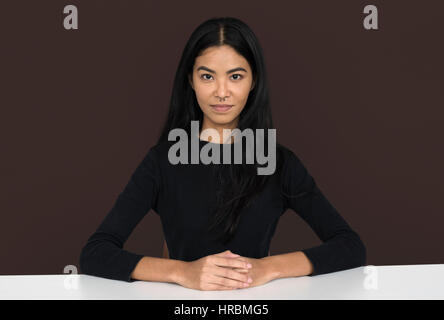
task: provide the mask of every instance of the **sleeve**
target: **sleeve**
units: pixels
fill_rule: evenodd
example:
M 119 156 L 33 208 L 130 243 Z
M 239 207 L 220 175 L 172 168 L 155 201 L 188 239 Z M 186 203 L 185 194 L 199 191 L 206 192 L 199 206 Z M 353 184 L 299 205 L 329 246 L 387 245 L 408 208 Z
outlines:
M 283 170 L 283 175 L 282 186 L 285 204 L 285 208 L 291 208 L 309 225 L 322 242 L 322 244 L 317 246 L 301 250 L 307 257 L 312 262 L 314 271 L 310 276 L 324 274 L 362 266 L 366 264 L 366 249 L 358 234 L 352 229 L 323 194 L 316 184 L 316 183 L 299 158 L 290 150 L 289 156 Z
M 136 226 L 152 207 L 156 202 L 160 181 L 160 174 L 153 148 L 151 148 L 142 161 L 135 170 L 123 191 L 118 196 L 112 208 L 94 233 L 89 238 L 81 251 L 79 263 L 80 267 L 82 273 L 95 276 L 116 280 L 131 282 L 136 281 L 131 278 L 131 274 L 137 264 L 144 256 L 140 254 L 130 252 L 123 249 L 124 244 Z

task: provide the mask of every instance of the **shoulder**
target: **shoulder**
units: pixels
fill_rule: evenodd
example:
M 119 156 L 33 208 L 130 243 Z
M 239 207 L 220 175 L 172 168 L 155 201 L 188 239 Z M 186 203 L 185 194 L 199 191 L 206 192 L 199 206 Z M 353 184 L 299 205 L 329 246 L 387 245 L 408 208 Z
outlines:
M 153 153 L 155 157 L 161 157 L 166 154 L 168 154 L 168 151 L 171 146 L 174 142 L 166 140 L 164 141 L 159 141 L 155 143 L 155 144 L 151 146 L 149 152 Z
M 276 149 L 277 159 L 278 165 L 282 171 L 288 170 L 290 168 L 288 167 L 293 167 L 301 162 L 300 161 L 300 160 L 293 150 L 286 146 L 282 144 L 278 143 L 276 143 Z
M 277 150 L 278 160 L 280 168 L 280 175 L 279 175 L 281 183 L 284 187 L 284 189 L 290 189 L 306 180 L 310 180 L 311 177 L 306 167 L 298 155 L 290 148 L 280 144 L 277 144 Z
M 306 166 L 297 154 L 287 147 L 280 145 L 278 149 L 281 155 L 283 164 L 280 179 L 283 194 L 288 197 L 298 197 L 301 195 L 308 193 L 316 192 L 316 182 L 314 178 L 308 170 Z
M 151 160 L 156 162 L 158 167 L 161 168 L 169 165 L 168 155 L 170 147 L 177 142 L 173 141 L 163 140 L 164 141 L 159 141 L 152 145 L 150 147 L 147 154 L 147 157 Z
M 277 154 L 278 156 L 282 156 L 285 159 L 289 157 L 293 152 L 293 151 L 284 145 L 280 143 L 276 143 L 276 148 Z

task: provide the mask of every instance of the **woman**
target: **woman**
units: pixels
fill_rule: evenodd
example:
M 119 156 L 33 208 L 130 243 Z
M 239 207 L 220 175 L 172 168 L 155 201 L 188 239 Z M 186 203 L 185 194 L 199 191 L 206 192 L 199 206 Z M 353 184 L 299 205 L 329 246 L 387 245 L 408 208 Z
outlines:
M 257 286 L 279 278 L 322 274 L 365 265 L 366 249 L 358 234 L 353 230 L 324 196 L 298 157 L 291 150 L 279 144 L 268 152 L 276 152 L 277 164 L 275 172 L 270 175 L 258 175 L 256 169 L 260 166 L 256 158 L 253 163 L 192 164 L 170 164 L 169 151 L 174 143 L 168 139 L 170 132 L 177 127 L 186 131 L 190 143 L 197 138 L 199 152 L 204 148 L 222 146 L 220 157 L 237 143 L 223 135 L 223 129 L 253 129 L 273 129 L 268 96 L 268 87 L 264 61 L 258 40 L 246 24 L 235 18 L 215 18 L 204 22 L 193 32 L 184 49 L 176 75 L 167 119 L 157 144 L 150 149 L 110 211 L 94 234 L 89 238 L 81 253 L 80 266 L 83 273 L 113 279 L 131 282 L 137 280 L 172 282 L 190 288 L 202 290 L 228 290 Z M 269 256 L 269 245 L 280 216 L 288 209 L 294 210 L 308 223 L 323 242 L 319 246 L 285 254 Z M 135 227 L 151 208 L 159 215 L 169 251 L 169 259 L 144 256 L 123 250 L 123 245 Z M 202 125 L 196 138 L 191 129 L 193 120 Z M 220 136 L 204 134 L 210 130 Z M 243 147 L 244 160 L 248 150 Z M 266 147 L 270 142 L 265 133 Z

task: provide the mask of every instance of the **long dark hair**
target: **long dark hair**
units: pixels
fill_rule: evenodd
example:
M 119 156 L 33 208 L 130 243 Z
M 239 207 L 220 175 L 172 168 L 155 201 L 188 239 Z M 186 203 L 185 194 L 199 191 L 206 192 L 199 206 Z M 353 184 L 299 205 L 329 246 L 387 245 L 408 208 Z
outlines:
M 250 92 L 245 106 L 239 116 L 238 128 L 242 131 L 247 128 L 251 128 L 256 138 L 256 129 L 264 129 L 265 150 L 268 144 L 268 129 L 273 129 L 272 118 L 269 102 L 269 94 L 264 59 L 258 40 L 250 28 L 243 22 L 236 18 L 230 17 L 222 17 L 209 19 L 198 26 L 191 35 L 185 47 L 176 72 L 168 114 L 158 142 L 167 141 L 170 130 L 177 128 L 183 128 L 191 136 L 191 121 L 198 120 L 201 127 L 203 119 L 203 113 L 198 104 L 194 91 L 189 82 L 189 78 L 192 74 L 196 57 L 208 47 L 229 45 L 248 61 L 253 73 L 254 87 Z M 242 148 L 243 152 L 242 164 L 217 165 L 216 176 L 220 183 L 213 209 L 212 222 L 208 229 L 210 231 L 222 226 L 222 233 L 212 232 L 211 234 L 219 235 L 219 239 L 225 244 L 235 235 L 242 209 L 250 205 L 255 196 L 265 187 L 271 175 L 258 175 L 256 168 L 260 167 L 254 156 L 254 164 L 245 164 L 245 158 L 246 148 Z

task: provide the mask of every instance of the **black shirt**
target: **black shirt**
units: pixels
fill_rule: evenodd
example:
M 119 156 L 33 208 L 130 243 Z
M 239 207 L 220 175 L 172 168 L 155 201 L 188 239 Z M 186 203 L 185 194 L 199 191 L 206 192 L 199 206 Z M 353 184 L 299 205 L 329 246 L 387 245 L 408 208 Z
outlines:
M 299 158 L 289 149 L 277 143 L 277 151 L 282 159 L 268 183 L 251 205 L 242 211 L 237 231 L 233 239 L 226 246 L 210 237 L 206 228 L 211 205 L 214 201 L 217 181 L 214 177 L 214 166 L 227 164 L 189 164 L 171 164 L 168 159 L 169 146 L 177 142 L 165 141 L 151 147 L 132 175 L 123 191 L 118 196 L 112 208 L 95 232 L 90 236 L 80 254 L 80 268 L 82 273 L 111 279 L 132 282 L 131 274 L 138 262 L 145 256 L 122 249 L 124 244 L 136 226 L 151 209 L 159 215 L 169 251 L 170 259 L 189 261 L 228 250 L 245 257 L 260 258 L 268 256 L 269 246 L 280 217 L 288 209 L 292 209 L 310 226 L 323 243 L 317 246 L 301 250 L 313 264 L 314 271 L 310 276 L 323 274 L 363 266 L 366 262 L 366 248 L 358 235 L 347 223 L 323 194 Z M 199 140 L 199 148 L 211 142 Z

